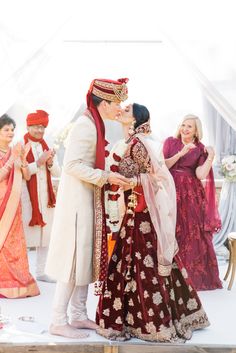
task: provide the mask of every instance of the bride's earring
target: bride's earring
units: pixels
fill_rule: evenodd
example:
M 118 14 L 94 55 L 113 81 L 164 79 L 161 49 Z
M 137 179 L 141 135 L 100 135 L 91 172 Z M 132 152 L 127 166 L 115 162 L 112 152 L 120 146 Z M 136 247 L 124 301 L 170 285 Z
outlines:
M 135 121 L 133 121 L 130 126 L 128 132 L 130 136 L 134 134 L 135 128 L 134 130 Z

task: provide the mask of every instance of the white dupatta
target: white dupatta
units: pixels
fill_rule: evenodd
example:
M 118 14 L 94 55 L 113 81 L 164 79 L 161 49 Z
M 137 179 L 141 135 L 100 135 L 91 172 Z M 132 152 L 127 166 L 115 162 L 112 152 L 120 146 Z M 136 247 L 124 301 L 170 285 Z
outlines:
M 158 141 L 153 139 L 150 135 L 138 134 L 137 136 L 146 148 L 151 161 L 152 169 L 151 173 L 141 173 L 140 177 L 145 199 L 150 215 L 154 227 L 157 235 L 157 249 L 158 269 L 158 273 L 163 276 L 166 276 L 170 274 L 172 266 L 173 258 L 178 251 L 178 245 L 175 237 L 176 227 L 176 193 L 174 181 L 167 167 L 166 167 L 162 153 L 162 145 Z

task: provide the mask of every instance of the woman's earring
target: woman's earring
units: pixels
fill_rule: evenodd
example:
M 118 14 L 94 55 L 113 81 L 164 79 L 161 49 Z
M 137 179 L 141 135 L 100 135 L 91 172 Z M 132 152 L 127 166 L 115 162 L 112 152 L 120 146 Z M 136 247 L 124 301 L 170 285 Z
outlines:
M 135 128 L 134 129 L 135 121 L 133 121 L 130 126 L 128 132 L 130 136 L 134 134 Z

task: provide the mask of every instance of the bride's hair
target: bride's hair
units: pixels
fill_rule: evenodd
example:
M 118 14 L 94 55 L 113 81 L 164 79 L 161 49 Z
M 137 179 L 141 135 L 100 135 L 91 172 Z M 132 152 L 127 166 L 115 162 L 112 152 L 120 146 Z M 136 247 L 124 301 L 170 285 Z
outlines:
M 135 129 L 146 122 L 150 119 L 150 114 L 148 110 L 145 106 L 135 103 L 133 103 L 133 115 L 135 119 L 134 129 L 135 127 Z

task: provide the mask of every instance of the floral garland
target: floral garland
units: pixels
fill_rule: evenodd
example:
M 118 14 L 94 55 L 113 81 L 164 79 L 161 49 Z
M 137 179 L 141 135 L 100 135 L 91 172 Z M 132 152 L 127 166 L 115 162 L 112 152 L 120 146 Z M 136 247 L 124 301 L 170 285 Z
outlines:
M 232 182 L 236 182 L 236 155 L 231 155 L 223 158 L 221 162 L 221 172 L 225 179 Z
M 115 185 L 106 184 L 105 191 L 105 208 L 106 216 L 107 232 L 114 234 L 118 232 L 120 227 L 120 223 L 122 214 L 122 199 L 117 200 L 124 195 L 119 192 L 119 186 Z M 124 155 L 127 149 L 127 143 L 123 140 L 119 140 L 113 147 L 109 153 L 110 154 L 106 153 L 106 170 L 109 170 L 113 172 L 118 172 L 119 163 Z
M 60 145 L 63 145 L 65 148 L 67 143 L 68 140 L 67 140 L 69 133 L 74 125 L 76 123 L 74 122 L 69 122 L 69 123 L 65 125 L 63 129 L 57 134 L 55 139 L 54 142 L 54 147 L 56 150 L 59 149 Z

